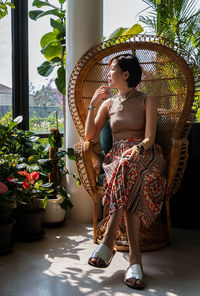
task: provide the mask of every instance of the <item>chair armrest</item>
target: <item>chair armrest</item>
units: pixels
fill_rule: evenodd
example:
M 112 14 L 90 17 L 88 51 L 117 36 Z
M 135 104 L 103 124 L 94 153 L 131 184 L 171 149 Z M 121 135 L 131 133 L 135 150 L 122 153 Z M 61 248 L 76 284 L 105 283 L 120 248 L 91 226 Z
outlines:
M 97 160 L 98 162 L 98 158 L 93 151 L 93 145 L 94 144 L 89 141 L 83 141 L 85 142 L 80 142 L 75 144 L 74 149 L 75 149 L 76 161 L 77 168 L 79 175 L 81 181 L 86 190 L 90 195 L 93 199 L 94 199 L 97 192 L 96 177 L 96 175 L 94 165 Z
M 187 138 L 182 138 L 184 139 L 172 139 L 172 146 L 170 154 L 169 163 L 168 175 L 166 193 L 166 199 L 170 199 L 171 196 L 175 194 L 178 189 L 180 184 L 187 164 L 188 154 L 188 142 Z
M 83 157 L 86 169 L 88 173 L 88 177 L 89 177 L 92 188 L 94 188 L 95 192 L 97 191 L 96 188 L 96 177 L 94 167 L 93 161 L 92 161 L 94 158 L 94 154 L 92 150 L 92 143 L 89 141 L 85 141 L 83 144 Z

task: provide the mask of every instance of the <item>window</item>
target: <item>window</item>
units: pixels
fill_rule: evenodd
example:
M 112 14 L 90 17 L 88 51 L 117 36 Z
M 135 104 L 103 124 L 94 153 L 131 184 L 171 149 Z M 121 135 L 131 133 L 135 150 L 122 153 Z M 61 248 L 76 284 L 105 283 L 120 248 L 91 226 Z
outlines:
M 12 111 L 12 76 L 11 55 L 11 13 L 9 9 L 9 14 L 2 19 L 0 21 L 0 41 L 1 39 L 0 46 L 0 118 L 2 117 L 10 111 Z
M 49 32 L 53 29 L 50 25 L 50 16 L 47 16 L 40 18 L 36 21 L 34 21 L 29 18 L 28 23 L 29 21 L 29 126 L 30 130 L 39 133 L 49 133 L 49 128 L 56 128 L 56 111 L 57 113 L 58 123 L 59 129 L 62 133 L 64 130 L 64 125 L 62 101 L 62 95 L 58 91 L 55 85 L 54 80 L 56 72 L 54 72 L 47 78 L 40 76 L 37 72 L 37 67 L 41 65 L 45 60 L 45 58 L 40 51 L 41 51 L 40 40 L 44 34 Z M 29 0 L 28 5 L 29 3 L 28 10 L 38 9 L 32 6 L 33 0 Z M 54 0 L 50 2 L 55 5 L 59 2 Z M 43 7 L 40 9 L 45 10 L 45 8 Z
M 31 20 L 28 15 L 29 10 L 33 10 L 38 8 L 32 6 L 33 0 L 23 1 L 13 0 L 15 8 L 12 12 L 12 17 L 10 12 L 5 18 L 1 20 L 0 33 L 1 40 L 0 47 L 0 58 L 1 62 L 0 73 L 0 117 L 4 116 L 7 112 L 12 110 L 13 116 L 23 115 L 23 122 L 19 128 L 28 129 L 39 134 L 48 134 L 50 128 L 57 127 L 56 116 L 57 115 L 60 132 L 64 131 L 63 103 L 62 96 L 57 90 L 54 81 L 54 73 L 46 79 L 37 73 L 37 67 L 46 60 L 41 53 L 40 40 L 42 36 L 52 30 L 50 23 L 50 17 L 47 16 L 36 21 Z M 58 0 L 52 0 L 51 3 L 56 4 Z

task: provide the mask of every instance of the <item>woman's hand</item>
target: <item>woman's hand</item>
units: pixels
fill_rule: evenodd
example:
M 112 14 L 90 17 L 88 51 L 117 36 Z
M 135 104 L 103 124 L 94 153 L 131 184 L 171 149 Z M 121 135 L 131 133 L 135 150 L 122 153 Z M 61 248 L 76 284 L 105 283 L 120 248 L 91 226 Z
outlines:
M 96 90 L 90 102 L 90 106 L 91 105 L 95 107 L 101 99 L 106 99 L 110 97 L 111 97 L 111 95 L 110 88 L 107 86 L 102 86 Z
M 137 146 L 133 146 L 133 147 L 125 151 L 122 155 L 123 158 L 135 158 L 133 159 L 138 160 L 140 156 L 140 151 L 138 147 Z

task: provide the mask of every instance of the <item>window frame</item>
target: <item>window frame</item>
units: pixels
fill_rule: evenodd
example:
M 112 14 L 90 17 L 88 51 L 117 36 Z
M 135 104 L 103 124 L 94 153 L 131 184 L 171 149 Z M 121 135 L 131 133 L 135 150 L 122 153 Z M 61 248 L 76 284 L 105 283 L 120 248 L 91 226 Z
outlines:
M 29 67 L 28 44 L 28 1 L 24 1 L 12 0 L 12 2 L 15 6 L 15 9 L 12 9 L 11 13 L 11 17 L 12 51 L 12 104 L 13 118 L 14 118 L 22 114 L 23 118 L 23 122 L 18 127 L 25 130 L 29 130 Z

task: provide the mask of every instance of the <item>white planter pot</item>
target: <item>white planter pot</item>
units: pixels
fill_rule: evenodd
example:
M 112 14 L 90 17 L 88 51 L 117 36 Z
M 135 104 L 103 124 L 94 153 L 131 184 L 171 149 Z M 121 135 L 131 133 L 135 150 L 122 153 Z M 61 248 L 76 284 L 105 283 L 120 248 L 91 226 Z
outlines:
M 58 199 L 49 199 L 45 208 L 44 219 L 44 223 L 57 223 L 62 222 L 65 218 L 66 211 L 65 210 L 61 208 L 60 203 Z M 39 202 L 41 205 L 42 207 L 42 200 L 39 200 Z

